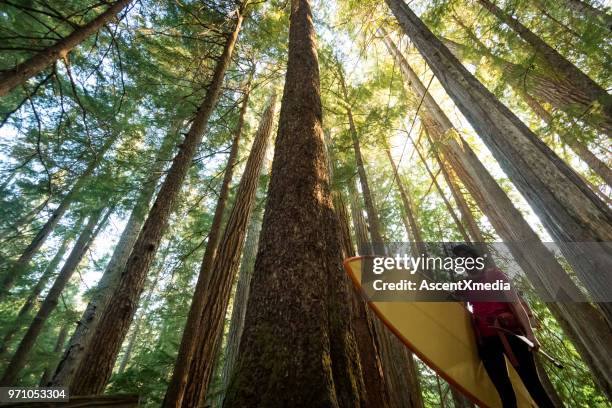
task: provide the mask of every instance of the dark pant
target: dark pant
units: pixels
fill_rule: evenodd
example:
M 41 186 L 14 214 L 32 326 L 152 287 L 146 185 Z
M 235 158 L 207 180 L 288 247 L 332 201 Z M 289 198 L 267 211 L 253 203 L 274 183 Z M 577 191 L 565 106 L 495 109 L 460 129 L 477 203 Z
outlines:
M 508 374 L 504 355 L 505 351 L 502 342 L 498 336 L 482 337 L 482 343 L 479 347 L 479 353 L 488 374 L 496 388 L 500 396 L 504 408 L 517 408 L 516 397 L 510 380 Z M 508 335 L 507 338 L 514 355 L 519 364 L 516 370 L 533 399 L 539 408 L 555 408 L 555 406 L 544 389 L 538 376 L 533 355 L 526 344 L 514 336 Z

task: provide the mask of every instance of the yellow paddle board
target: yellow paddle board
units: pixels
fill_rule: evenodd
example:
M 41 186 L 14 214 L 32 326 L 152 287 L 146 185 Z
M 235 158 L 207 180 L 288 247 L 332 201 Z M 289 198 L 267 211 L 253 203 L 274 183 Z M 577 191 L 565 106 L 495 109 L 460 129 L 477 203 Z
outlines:
M 488 408 L 502 408 L 501 400 L 478 355 L 469 312 L 461 302 L 377 301 L 369 301 L 369 306 L 384 323 L 408 348 L 441 377 L 481 407 Z M 532 408 L 537 406 L 530 397 L 514 368 L 507 362 L 507 366 L 517 399 L 519 408 Z M 355 285 L 362 291 L 361 281 L 363 257 L 354 257 L 344 261 L 344 266 Z

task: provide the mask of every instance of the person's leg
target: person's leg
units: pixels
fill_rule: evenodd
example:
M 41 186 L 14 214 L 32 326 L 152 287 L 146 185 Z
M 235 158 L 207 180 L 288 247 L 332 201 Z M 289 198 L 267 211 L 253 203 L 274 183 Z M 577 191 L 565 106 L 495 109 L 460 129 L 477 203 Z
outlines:
M 517 408 L 516 397 L 510 380 L 508 376 L 503 347 L 498 337 L 491 337 L 489 338 L 483 338 L 483 343 L 479 348 L 479 354 L 486 370 L 498 393 L 502 402 L 503 408 Z
M 527 345 L 519 339 L 509 335 L 509 342 L 516 357 L 519 364 L 517 371 L 529 393 L 538 406 L 540 408 L 556 408 L 543 386 L 538 375 L 533 354 Z

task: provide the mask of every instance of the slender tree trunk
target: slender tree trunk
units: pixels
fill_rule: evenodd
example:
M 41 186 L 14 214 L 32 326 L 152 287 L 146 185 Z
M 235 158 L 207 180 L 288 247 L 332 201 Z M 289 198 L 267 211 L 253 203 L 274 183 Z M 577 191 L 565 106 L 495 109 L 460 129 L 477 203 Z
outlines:
M 101 27 L 109 22 L 124 8 L 130 3 L 130 0 L 118 0 L 109 6 L 107 10 L 88 23 L 75 29 L 72 33 L 23 62 L 11 69 L 0 74 L 0 97 L 7 95 L 11 90 L 25 82 L 54 63 L 57 59 L 65 58 L 70 51 L 82 42 L 88 37 L 98 31 Z
M 417 408 L 423 406 L 420 388 L 412 354 L 408 351 L 406 346 L 376 317 L 374 323 L 380 347 L 380 355 L 390 401 L 390 407 L 412 407 Z M 353 137 L 353 145 L 355 152 L 357 167 L 368 220 L 375 219 L 377 222 L 370 222 L 370 235 L 373 243 L 382 243 L 382 235 L 379 229 L 378 216 L 369 185 L 361 157 L 361 152 L 354 125 L 351 125 L 351 133 Z M 349 115 L 350 123 L 352 123 L 352 115 Z
M 196 113 L 190 129 L 187 134 L 176 155 L 140 233 L 107 308 L 101 316 L 91 341 L 77 369 L 70 388 L 73 395 L 97 394 L 102 392 L 109 378 L 122 342 L 129 328 L 145 283 L 147 273 L 156 253 L 160 242 L 167 228 L 169 218 L 192 160 L 201 141 L 209 118 L 217 102 L 225 73 L 231 61 L 231 57 L 243 19 L 242 8 L 238 13 L 236 24 L 233 30 L 228 36 L 222 53 L 214 70 L 212 80 L 208 87 L 205 98 Z
M 601 104 L 603 108 L 603 113 L 609 120 L 612 115 L 611 97 L 604 88 L 599 85 L 534 33 L 532 32 L 514 17 L 506 13 L 490 0 L 478 0 L 481 5 L 495 16 L 514 30 L 525 42 L 531 46 L 538 56 L 546 62 L 552 73 L 556 73 L 557 78 L 561 81 L 568 83 L 576 89 L 582 91 L 589 99 L 591 105 Z
M 248 105 L 250 83 L 244 95 L 233 140 L 216 206 L 208 236 L 207 244 L 187 319 L 178 352 L 174 370 L 165 397 L 164 406 L 179 406 L 184 395 L 188 372 L 194 353 L 199 331 L 198 323 L 204 307 L 204 297 L 210 277 L 210 272 L 214 262 L 221 234 L 222 222 L 237 157 L 244 119 Z
M 41 305 L 28 330 L 25 334 L 4 373 L 0 383 L 3 386 L 16 385 L 20 371 L 22 370 L 26 363 L 28 355 L 35 343 L 48 318 L 54 310 L 57 305 L 61 293 L 72 276 L 95 237 L 105 224 L 111 212 L 109 209 L 96 229 L 96 227 L 104 209 L 102 208 L 93 213 L 90 217 L 84 229 L 77 240 L 69 256 Z
M 612 212 L 578 176 L 514 115 L 489 92 L 451 53 L 401 0 L 386 0 L 405 32 L 409 35 L 449 94 L 483 140 L 500 164 L 502 168 L 526 199 L 564 252 L 566 258 L 594 298 L 604 310 L 608 321 L 612 321 L 612 304 L 608 300 L 607 288 L 612 287 L 612 273 L 603 271 L 612 271 L 612 249 L 608 243 L 612 241 Z M 566 243 L 581 243 L 590 243 L 586 245 L 566 245 Z
M 469 242 L 470 238 L 465 228 L 462 223 L 451 204 L 447 198 L 443 190 L 438 182 L 435 174 L 431 170 L 423 154 L 415 141 L 411 137 L 411 141 L 419 157 L 438 192 L 442 199 L 458 230 L 462 237 L 465 242 Z
M 341 248 L 338 221 L 332 203 L 323 135 L 318 62 L 310 0 L 292 0 L 289 35 L 289 57 L 268 197 L 253 276 L 239 355 L 224 404 L 228 407 L 282 407 L 286 406 L 337 407 L 357 406 L 363 401 L 364 387 L 351 325 L 345 274 L 342 269 Z
M 57 338 L 56 343 L 53 349 L 53 360 L 57 357 L 62 350 L 67 336 L 68 328 L 68 324 L 63 324 L 61 328 Z M 45 368 L 38 385 L 42 387 L 46 386 L 50 379 L 52 374 L 53 363 L 49 363 Z
M 395 182 L 400 194 L 401 199 L 407 222 L 405 222 L 406 231 L 411 240 L 412 249 L 415 256 L 419 256 L 428 252 L 422 237 L 421 228 L 417 219 L 410 193 L 402 181 L 396 164 L 392 156 L 388 145 L 385 145 L 385 151 L 392 169 Z
M 107 139 L 102 147 L 91 160 L 86 168 L 67 194 L 63 197 L 61 202 L 18 259 L 6 273 L 0 286 L 0 300 L 4 297 L 13 286 L 15 282 L 22 274 L 26 272 L 31 261 L 37 253 L 65 213 L 83 186 L 89 182 L 91 175 L 105 154 L 117 138 L 116 135 Z
M 124 372 L 130 360 L 135 344 L 137 338 L 148 310 L 153 294 L 156 288 L 163 269 L 163 261 L 160 267 L 157 271 L 148 291 L 142 303 L 141 310 L 133 327 L 131 335 L 128 341 L 128 344 L 122 358 L 118 370 L 119 375 Z
M 378 347 L 374 325 L 369 308 L 360 290 L 350 280 L 346 274 L 345 279 L 350 298 L 350 304 L 351 322 L 353 327 L 365 389 L 365 398 L 364 407 L 378 407 L 382 408 L 389 407 L 389 396 L 387 391 L 379 354 Z M 351 237 L 348 212 L 341 191 L 332 191 L 332 198 L 340 226 L 343 258 L 355 257 L 355 252 Z M 367 228 L 362 215 L 354 225 L 363 232 L 358 239 L 359 248 L 365 248 L 369 246 Z M 335 158 L 330 154 L 328 157 L 330 177 L 333 179 L 335 164 Z M 326 143 L 328 153 L 331 140 L 326 135 Z M 356 197 L 356 191 L 351 188 L 351 194 Z M 354 186 L 352 179 L 349 185 Z
M 66 349 L 56 368 L 51 383 L 52 387 L 68 386 L 71 382 L 81 359 L 94 332 L 100 316 L 106 308 L 137 239 L 151 201 L 156 189 L 157 183 L 163 172 L 165 165 L 165 161 L 174 145 L 183 122 L 181 120 L 176 127 L 170 130 L 162 142 L 161 146 L 147 172 L 147 176 L 133 208 L 127 223 L 123 231 L 111 258 L 90 300 L 69 341 Z
M 38 299 L 38 297 L 49 281 L 62 259 L 73 237 L 70 235 L 63 240 L 55 255 L 49 263 L 45 270 L 31 291 L 18 313 L 14 323 L 5 333 L 0 348 L 0 355 L 3 355 L 8 349 L 10 343 L 15 335 L 27 322 L 27 317 L 34 307 Z M 76 224 L 79 225 L 80 221 Z
M 259 236 L 261 229 L 261 218 L 263 208 L 255 207 L 247 232 L 246 239 L 244 248 L 242 252 L 242 257 L 234 299 L 232 308 L 232 312 L 229 331 L 227 337 L 226 353 L 221 372 L 222 384 L 222 391 L 217 399 L 217 406 L 222 406 L 226 390 L 229 385 L 229 381 L 238 355 L 238 350 L 243 330 L 250 285 L 258 244 Z
M 204 400 L 214 366 L 215 354 L 222 337 L 224 318 L 229 300 L 232 285 L 242 250 L 246 229 L 251 213 L 269 138 L 272 131 L 277 95 L 273 94 L 262 116 L 238 189 L 234 206 L 231 212 L 216 256 L 210 274 L 203 297 L 203 308 L 199 317 L 199 329 L 196 335 L 194 355 L 188 372 L 183 400 L 167 401 L 172 406 L 182 406 L 186 408 L 199 406 Z
M 460 136 L 444 113 L 428 92 L 416 74 L 403 58 L 398 60 L 406 79 L 414 93 L 423 100 L 423 121 L 430 124 L 430 135 L 441 151 L 443 160 L 447 160 L 504 242 L 508 243 L 511 252 L 516 261 L 525 273 L 542 299 L 561 299 L 560 303 L 551 302 L 546 304 L 593 373 L 593 378 L 608 396 L 612 390 L 612 379 L 607 368 L 612 360 L 612 356 L 605 344 L 610 344 L 612 337 L 608 326 L 599 312 L 592 304 L 584 302 L 582 294 L 549 250 L 543 245 L 538 236 L 484 166 L 470 147 Z M 569 302 L 565 300 L 573 298 L 574 302 Z M 402 55 L 395 53 L 396 58 Z
M 362 207 L 359 203 L 359 198 L 356 186 L 354 185 L 353 181 L 350 181 L 348 187 L 351 212 L 351 217 L 353 221 L 354 232 L 357 244 L 358 253 L 361 255 L 372 255 L 372 249 L 367 224 L 361 210 Z
M 426 134 L 432 148 L 432 152 L 435 159 L 439 166 L 447 184 L 449 187 L 461 214 L 462 222 L 465 224 L 473 243 L 484 243 L 485 241 L 482 235 L 480 228 L 477 223 L 461 190 L 460 183 L 456 175 L 448 165 L 446 162 L 443 162 L 437 150 L 434 146 L 428 133 L 426 131 Z
M 339 68 L 341 84 L 346 110 L 347 116 L 349 123 L 349 127 L 354 149 L 357 169 L 365 203 L 366 210 L 368 214 L 368 222 L 370 234 L 375 251 L 383 245 L 384 241 L 381 232 L 382 231 L 373 200 L 367 181 L 363 159 L 361 152 L 359 139 L 354 121 L 349 99 L 348 92 L 344 78 L 344 75 L 341 68 Z

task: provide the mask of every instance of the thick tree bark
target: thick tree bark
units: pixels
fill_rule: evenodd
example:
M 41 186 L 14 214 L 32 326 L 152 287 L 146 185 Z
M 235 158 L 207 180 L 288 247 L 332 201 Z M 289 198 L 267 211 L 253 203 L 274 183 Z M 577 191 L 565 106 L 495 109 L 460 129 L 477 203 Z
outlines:
M 222 406 L 225 394 L 225 390 L 228 386 L 238 354 L 239 346 L 243 331 L 250 286 L 255 259 L 257 252 L 260 231 L 262 221 L 263 209 L 256 205 L 247 232 L 245 243 L 242 253 L 242 257 L 235 294 L 233 302 L 231 319 L 227 339 L 225 358 L 221 372 L 222 384 L 222 391 L 217 399 L 217 406 Z
M 77 240 L 69 256 L 41 305 L 37 313 L 20 343 L 2 377 L 0 384 L 4 386 L 16 385 L 20 371 L 22 370 L 26 363 L 28 355 L 35 343 L 48 318 L 54 310 L 57 305 L 61 293 L 72 276 L 95 237 L 103 227 L 112 211 L 108 210 L 100 223 L 98 224 L 103 211 L 103 207 L 90 215 L 89 219 L 84 229 Z
M 82 316 L 69 340 L 68 345 L 53 374 L 51 385 L 57 387 L 69 385 L 81 360 L 101 315 L 106 308 L 137 239 L 159 179 L 163 172 L 167 158 L 176 140 L 183 121 L 181 121 L 165 136 L 153 162 L 149 167 L 141 190 L 137 198 L 127 223 L 123 231 L 111 258 Z
M 24 83 L 29 79 L 51 65 L 59 59 L 65 58 L 70 51 L 112 19 L 124 8 L 129 4 L 131 0 L 118 0 L 109 6 L 107 10 L 88 23 L 82 26 L 77 28 L 70 34 L 53 45 L 39 52 L 35 55 L 11 69 L 0 74 L 0 97 L 7 95 L 11 90 Z
M 56 359 L 62 351 L 67 335 L 68 331 L 68 325 L 64 324 L 61 328 L 57 338 L 56 343 L 52 351 L 53 353 L 53 359 Z M 39 387 L 45 387 L 48 383 L 51 378 L 54 363 L 52 362 L 46 366 L 39 382 Z
M 68 247 L 73 238 L 72 234 L 65 238 L 34 287 L 32 288 L 30 293 L 16 316 L 14 324 L 5 332 L 0 347 L 0 356 L 4 354 L 8 349 L 10 343 L 15 335 L 27 322 L 27 317 L 34 307 L 38 299 L 38 297 L 45 287 L 57 268 L 60 262 L 61 262 Z M 80 226 L 81 220 L 75 224 Z
M 333 208 L 323 136 L 318 61 L 310 0 L 292 0 L 289 35 L 289 57 L 268 197 L 253 276 L 239 355 L 225 401 L 224 407 L 283 407 L 287 406 L 336 407 L 358 406 L 363 400 L 363 382 L 358 362 L 356 346 L 349 319 L 347 287 L 342 265 L 338 220 Z
M 185 327 L 181 340 L 173 373 L 164 400 L 164 406 L 179 406 L 183 397 L 187 380 L 187 376 L 195 349 L 199 331 L 199 319 L 203 312 L 204 302 L 204 297 L 210 277 L 210 273 L 216 254 L 221 234 L 222 223 L 235 165 L 237 159 L 240 140 L 249 98 L 249 84 L 244 95 L 226 167 L 209 233 L 206 247 Z
M 186 408 L 198 406 L 203 402 L 214 366 L 215 354 L 222 336 L 224 319 L 229 301 L 231 289 L 242 250 L 247 226 L 255 200 L 255 196 L 264 159 L 274 120 L 274 114 L 276 106 L 276 95 L 273 94 L 262 116 L 236 195 L 236 200 L 228 219 L 226 227 L 213 264 L 203 297 L 203 307 L 199 319 L 199 329 L 196 336 L 194 355 L 188 372 L 184 396 L 181 401 L 176 401 L 176 406 L 181 406 Z
M 609 328 L 599 312 L 590 303 L 586 303 L 581 293 L 551 252 L 543 245 L 538 236 L 484 166 L 470 147 L 459 135 L 449 120 L 403 57 L 398 60 L 406 79 L 414 93 L 423 100 L 423 121 L 430 124 L 430 136 L 440 148 L 443 160 L 447 160 L 504 242 L 508 243 L 511 253 L 538 293 L 544 299 L 573 299 L 574 302 L 565 301 L 557 303 L 553 302 L 547 303 L 550 310 L 570 338 L 583 359 L 594 374 L 593 378 L 608 396 L 612 390 L 612 379 L 607 367 L 612 360 L 612 356 L 605 344 L 609 344 L 612 338 Z M 396 58 L 402 54 L 396 53 Z
M 529 203 L 564 253 L 566 258 L 595 300 L 599 302 L 608 320 L 612 322 L 612 304 L 607 293 L 612 285 L 612 273 L 603 271 L 612 271 L 612 249 L 609 244 L 612 240 L 612 211 L 595 194 L 586 183 L 549 149 L 535 134 L 491 94 L 451 53 L 401 0 L 386 0 L 405 32 L 409 35 L 449 94 L 483 140 L 500 164 L 502 168 Z M 565 245 L 565 243 L 589 243 L 586 245 Z
M 602 107 L 602 112 L 609 120 L 612 115 L 612 107 L 611 96 L 607 93 L 605 89 L 594 81 L 534 33 L 532 32 L 514 17 L 506 13 L 490 0 L 478 0 L 481 5 L 499 19 L 510 27 L 528 44 L 532 47 L 538 57 L 542 58 L 546 62 L 551 73 L 555 74 L 558 80 L 566 83 L 574 88 L 583 92 L 589 99 L 589 104 L 598 109 L 595 105 L 600 104 Z
M 122 342 L 129 328 L 145 283 L 147 273 L 156 253 L 160 242 L 167 228 L 169 218 L 192 160 L 201 141 L 209 118 L 217 102 L 225 73 L 231 61 L 231 57 L 243 19 L 242 10 L 240 10 L 233 30 L 228 36 L 222 53 L 215 68 L 203 102 L 198 109 L 188 132 L 176 155 L 141 231 L 108 306 L 101 316 L 91 341 L 80 363 L 70 387 L 72 395 L 81 395 L 96 394 L 102 392 L 109 378 Z
M 80 191 L 89 181 L 92 174 L 103 157 L 115 141 L 118 135 L 108 138 L 101 148 L 91 160 L 85 170 L 79 177 L 70 190 L 62 199 L 58 206 L 21 255 L 17 261 L 6 271 L 0 286 L 0 300 L 4 297 L 13 286 L 15 282 L 22 274 L 26 272 L 30 263 L 65 213 Z

